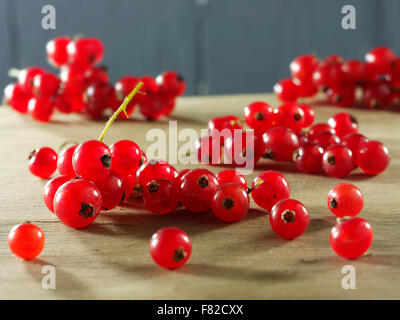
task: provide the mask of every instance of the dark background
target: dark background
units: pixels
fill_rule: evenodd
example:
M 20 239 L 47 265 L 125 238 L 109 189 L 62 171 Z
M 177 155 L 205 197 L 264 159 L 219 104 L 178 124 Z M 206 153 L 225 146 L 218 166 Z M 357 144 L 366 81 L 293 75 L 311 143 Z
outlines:
M 99 37 L 105 44 L 106 51 L 104 64 L 108 64 L 112 82 L 126 74 L 140 75 L 149 74 L 154 76 L 166 69 L 174 69 L 183 74 L 188 84 L 187 94 L 215 94 L 271 91 L 274 83 L 279 79 L 289 75 L 288 64 L 297 54 L 314 53 L 322 57 L 335 53 L 342 55 L 346 58 L 363 58 L 366 51 L 377 45 L 389 46 L 400 55 L 400 0 L 354 0 L 350 1 L 332 0 L 45 0 L 0 0 L 0 86 L 3 87 L 12 80 L 6 75 L 10 67 L 22 68 L 31 65 L 45 66 L 50 69 L 45 57 L 45 44 L 50 38 L 61 35 L 79 35 Z M 347 4 L 355 6 L 357 14 L 357 30 L 343 30 L 341 26 L 341 8 Z M 56 30 L 43 30 L 41 26 L 41 7 L 50 3 L 56 7 Z

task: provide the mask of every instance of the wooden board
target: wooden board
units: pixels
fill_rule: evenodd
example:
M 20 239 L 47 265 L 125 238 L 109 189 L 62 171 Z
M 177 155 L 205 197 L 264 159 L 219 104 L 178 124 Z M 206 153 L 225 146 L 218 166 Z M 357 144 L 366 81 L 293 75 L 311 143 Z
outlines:
M 306 233 L 293 241 L 278 239 L 266 222 L 266 212 L 257 208 L 253 202 L 247 218 L 237 224 L 226 224 L 217 220 L 212 213 L 194 214 L 181 209 L 170 215 L 158 216 L 146 212 L 140 202 L 133 200 L 129 204 L 102 215 L 86 230 L 74 230 L 63 225 L 45 207 L 42 200 L 42 187 L 46 183 L 28 173 L 26 158 L 30 151 L 36 147 L 47 145 L 56 148 L 66 140 L 84 141 L 98 136 L 104 122 L 86 122 L 82 117 L 57 115 L 54 122 L 47 124 L 37 123 L 6 108 L 0 107 L 0 191 L 0 298 L 74 299 L 268 299 L 331 298 L 335 299 L 372 298 L 400 298 L 400 232 L 399 184 L 400 162 L 400 114 L 392 111 L 371 111 L 352 109 L 351 111 L 359 120 L 362 132 L 372 139 L 379 139 L 388 145 L 392 155 L 391 165 L 385 173 L 374 177 L 366 176 L 357 170 L 346 180 L 357 184 L 365 194 L 365 207 L 360 216 L 367 219 L 374 229 L 374 241 L 369 254 L 353 262 L 337 257 L 329 247 L 329 233 L 335 219 L 326 207 L 326 195 L 331 187 L 342 180 L 321 176 L 300 174 L 289 164 L 278 164 L 264 160 L 250 177 L 249 181 L 262 170 L 275 169 L 284 173 L 290 183 L 293 197 L 303 202 L 310 210 L 311 222 Z M 193 128 L 200 131 L 211 117 L 228 114 L 242 115 L 243 105 L 256 100 L 266 100 L 276 107 L 278 103 L 273 95 L 252 95 L 181 98 L 173 118 L 178 121 L 178 130 Z M 162 226 L 179 226 L 191 236 L 193 243 L 193 254 L 188 263 L 179 270 L 169 271 L 156 266 L 149 257 L 148 246 L 150 236 Z M 24 261 L 12 255 L 7 246 L 7 236 L 11 226 L 25 220 L 33 221 L 43 229 L 47 240 L 45 248 L 39 258 L 33 261 Z M 153 123 L 136 120 L 115 123 L 104 141 L 110 143 L 123 138 L 133 139 L 145 149 L 153 142 L 145 142 L 146 132 L 151 128 L 168 129 L 168 119 Z M 356 290 L 344 290 L 341 285 L 342 267 L 349 264 L 356 268 Z M 42 290 L 43 265 L 53 265 L 56 271 L 56 290 Z M 341 109 L 316 105 L 317 121 L 325 121 Z M 208 167 L 215 173 L 219 167 Z

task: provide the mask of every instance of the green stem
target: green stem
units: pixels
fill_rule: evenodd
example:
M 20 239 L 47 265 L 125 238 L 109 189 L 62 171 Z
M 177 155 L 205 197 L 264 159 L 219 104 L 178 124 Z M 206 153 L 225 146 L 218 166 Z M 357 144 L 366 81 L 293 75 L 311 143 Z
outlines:
M 143 86 L 143 82 L 139 82 L 136 86 L 124 100 L 120 107 L 117 109 L 107 122 L 101 134 L 98 139 L 101 143 L 103 141 L 104 137 L 111 125 L 115 120 L 120 113 L 123 112 L 126 116 L 128 119 L 128 116 L 126 112 L 126 108 L 129 103 L 135 95 L 135 94 L 139 92 L 140 88 Z

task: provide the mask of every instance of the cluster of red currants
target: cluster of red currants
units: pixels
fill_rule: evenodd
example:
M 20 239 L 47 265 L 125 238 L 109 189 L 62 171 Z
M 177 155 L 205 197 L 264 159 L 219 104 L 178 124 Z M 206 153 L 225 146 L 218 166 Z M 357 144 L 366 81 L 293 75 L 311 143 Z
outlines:
M 335 105 L 343 107 L 348 107 L 357 105 L 371 109 L 384 108 L 387 106 L 400 103 L 400 58 L 396 58 L 394 52 L 386 47 L 376 47 L 365 55 L 365 62 L 354 59 L 345 61 L 341 56 L 336 55 L 328 56 L 324 60 L 320 60 L 313 55 L 309 54 L 299 56 L 291 62 L 290 67 L 292 78 L 286 78 L 281 80 L 274 86 L 274 90 L 278 98 L 284 102 L 296 102 L 299 98 L 315 96 L 319 90 L 324 92 L 329 103 Z
M 388 165 L 390 160 L 389 151 L 385 145 L 377 141 L 370 141 L 364 136 L 358 133 L 359 125 L 353 116 L 344 112 L 336 114 L 325 123 L 313 124 L 315 116 L 313 109 L 306 105 L 300 105 L 292 103 L 286 103 L 274 110 L 270 105 L 264 102 L 254 102 L 244 108 L 244 121 L 252 130 L 245 130 L 242 121 L 237 117 L 231 115 L 212 119 L 208 122 L 209 135 L 201 138 L 195 143 L 195 151 L 198 159 L 201 163 L 212 164 L 220 163 L 222 155 L 221 145 L 224 145 L 225 160 L 235 166 L 242 166 L 234 161 L 244 154 L 247 161 L 253 160 L 255 165 L 261 157 L 281 162 L 292 161 L 300 172 L 312 174 L 319 173 L 322 169 L 330 176 L 340 178 L 348 176 L 352 171 L 358 167 L 368 174 L 375 175 L 384 171 Z M 254 144 L 250 149 L 246 135 L 254 136 Z M 227 137 L 220 133 L 224 131 L 228 133 Z M 242 139 L 241 143 L 235 143 L 237 139 Z M 310 127 L 307 131 L 303 129 Z
M 122 77 L 113 85 L 109 83 L 109 76 L 106 68 L 96 65 L 104 58 L 104 45 L 98 38 L 80 38 L 74 40 L 68 37 L 58 37 L 49 41 L 46 46 L 47 58 L 50 64 L 59 69 L 59 76 L 35 66 L 18 71 L 18 81 L 7 86 L 4 91 L 4 102 L 20 113 L 30 113 L 35 120 L 49 122 L 55 110 L 65 113 L 83 113 L 92 118 L 100 118 L 110 110 L 116 110 L 125 98 L 139 82 L 143 82 L 142 94 L 136 95 L 125 110 L 125 113 L 119 115 L 120 118 L 126 118 L 134 112 L 135 106 L 139 105 L 140 111 L 145 118 L 151 120 L 156 120 L 162 116 L 167 116 L 173 111 L 176 97 L 184 93 L 186 86 L 184 79 L 174 71 L 167 71 L 154 78 L 147 75 L 141 77 L 129 76 Z

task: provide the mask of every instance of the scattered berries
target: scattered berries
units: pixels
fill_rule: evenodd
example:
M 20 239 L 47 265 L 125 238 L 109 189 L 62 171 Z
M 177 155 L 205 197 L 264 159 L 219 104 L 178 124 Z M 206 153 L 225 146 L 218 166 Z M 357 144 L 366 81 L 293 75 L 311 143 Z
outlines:
M 57 168 L 57 160 L 58 156 L 56 152 L 52 149 L 47 147 L 39 148 L 31 152 L 28 158 L 28 167 L 32 174 L 39 177 L 44 179 L 48 178 L 53 175 Z

